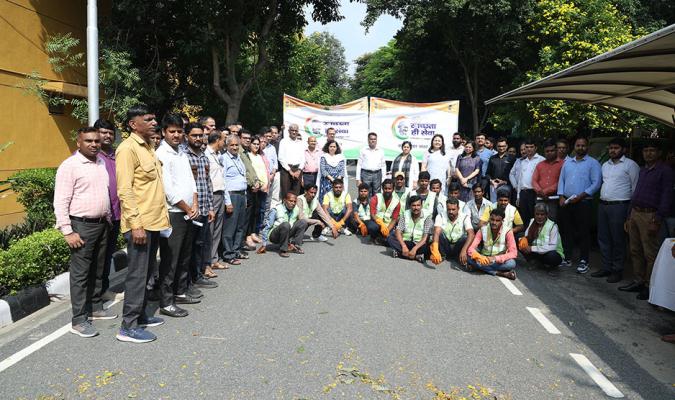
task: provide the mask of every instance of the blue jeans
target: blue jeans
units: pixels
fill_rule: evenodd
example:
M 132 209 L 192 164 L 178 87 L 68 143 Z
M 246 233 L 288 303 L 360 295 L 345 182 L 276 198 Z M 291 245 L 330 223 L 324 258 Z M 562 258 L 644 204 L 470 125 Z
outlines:
M 516 268 L 516 263 L 514 259 L 507 260 L 506 262 L 502 263 L 493 262 L 493 263 L 486 265 L 482 265 L 477 262 L 470 257 L 467 262 L 472 266 L 483 271 L 483 272 L 487 273 L 491 275 L 496 275 L 496 272 L 501 271 L 510 271 Z

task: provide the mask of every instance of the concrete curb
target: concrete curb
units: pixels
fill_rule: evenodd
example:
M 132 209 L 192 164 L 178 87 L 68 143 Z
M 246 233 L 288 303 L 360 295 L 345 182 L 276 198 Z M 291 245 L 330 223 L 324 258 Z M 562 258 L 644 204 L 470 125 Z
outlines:
M 69 296 L 70 292 L 69 272 L 65 272 L 57 276 L 46 283 L 47 292 L 51 296 Z

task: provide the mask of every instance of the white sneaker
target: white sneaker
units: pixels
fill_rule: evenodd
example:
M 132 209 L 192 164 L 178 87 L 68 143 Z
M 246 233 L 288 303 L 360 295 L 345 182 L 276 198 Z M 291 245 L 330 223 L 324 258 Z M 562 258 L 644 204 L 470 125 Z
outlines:
M 341 233 L 342 233 L 346 236 L 351 236 L 352 234 L 352 233 L 349 229 L 345 228 L 343 228 Z
M 331 235 L 332 231 L 330 227 L 325 227 L 322 231 L 322 235 Z
M 319 242 L 324 242 L 328 241 L 328 238 L 322 234 L 323 235 L 318 236 L 316 239 L 312 239 L 315 240 Z
M 306 238 L 303 238 L 303 241 L 306 242 L 312 242 L 316 240 L 317 239 L 314 239 L 311 235 Z

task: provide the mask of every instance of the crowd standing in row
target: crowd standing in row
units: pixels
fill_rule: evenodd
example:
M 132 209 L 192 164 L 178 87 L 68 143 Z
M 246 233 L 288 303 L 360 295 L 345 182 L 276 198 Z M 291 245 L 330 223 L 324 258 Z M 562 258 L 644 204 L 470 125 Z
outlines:
M 520 256 L 558 275 L 560 268 L 571 266 L 574 250 L 579 252 L 576 272 L 588 273 L 593 209 L 591 199 L 599 190 L 598 237 L 602 266 L 590 275 L 620 282 L 628 247 L 636 279 L 618 290 L 639 292 L 638 298 L 647 299 L 651 271 L 660 241 L 659 233 L 671 211 L 673 177 L 671 168 L 661 161 L 661 148 L 648 142 L 642 150 L 646 165 L 642 168 L 625 156 L 626 142 L 617 138 L 608 143 L 609 160 L 602 164 L 588 154 L 588 139 L 579 136 L 574 142 L 572 156 L 564 139 L 543 142 L 543 157 L 537 153 L 537 144 L 526 138 L 517 157 L 505 138 L 491 139 L 480 133 L 470 142 L 456 132 L 447 148 L 442 135 L 432 137 L 420 167 L 410 142 L 402 142 L 402 153 L 393 160 L 389 171 L 375 132 L 367 134 L 368 146 L 361 149 L 356 168 L 357 198 L 353 200 L 348 192 L 347 164 L 333 128 L 328 129 L 322 141 L 313 136 L 302 139 L 297 125 L 291 124 L 282 140 L 276 127 L 262 128 L 257 136 L 236 123 L 219 129 L 211 116 L 192 123 L 179 115 L 167 114 L 160 123 L 144 105 L 129 109 L 126 122 L 131 134 L 114 149 L 115 127 L 105 119 L 77 132 L 77 151 L 58 168 L 54 204 L 57 228 L 63 233 L 72 253 L 70 271 L 73 316 L 71 332 L 87 338 L 98 334 L 90 320 L 117 318 L 102 306 L 109 284 L 110 258 L 120 231 L 127 242 L 128 271 L 126 275 L 122 323 L 116 339 L 143 344 L 157 338 L 145 328 L 164 324 L 163 318 L 145 314 L 148 300 L 158 301 L 160 315 L 185 318 L 189 312 L 182 305 L 200 303 L 203 289 L 215 288 L 219 271 L 244 263 L 254 250 L 261 255 L 274 247 L 281 257 L 303 253 L 304 241 L 325 241 L 343 235 L 359 234 L 375 244 L 391 247 L 391 256 L 439 265 L 444 259 L 500 277 L 516 280 L 516 259 Z

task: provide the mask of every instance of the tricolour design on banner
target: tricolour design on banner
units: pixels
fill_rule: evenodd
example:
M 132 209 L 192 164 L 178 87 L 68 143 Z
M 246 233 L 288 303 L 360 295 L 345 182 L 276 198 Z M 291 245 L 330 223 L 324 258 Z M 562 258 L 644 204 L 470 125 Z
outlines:
M 451 144 L 453 133 L 458 132 L 459 100 L 431 103 L 414 103 L 389 100 L 375 97 L 371 97 L 369 122 L 370 130 L 378 134 L 378 145 L 383 149 L 388 160 L 393 160 L 401 151 L 401 145 L 403 141 L 411 141 L 413 149 L 413 154 L 421 161 L 424 153 L 429 147 L 431 138 L 436 134 L 440 134 L 444 136 L 446 148 Z
M 288 95 L 284 95 L 283 104 L 283 116 L 286 129 L 293 123 L 298 124 L 302 137 L 305 142 L 308 136 L 316 136 L 320 145 L 325 142 L 325 133 L 327 128 L 332 127 L 336 129 L 336 139 L 342 148 L 342 152 L 347 159 L 358 159 L 359 152 L 362 147 L 367 146 L 368 120 L 368 98 L 364 97 L 345 104 L 333 106 L 325 106 L 305 101 Z M 283 134 L 287 137 L 287 131 Z

